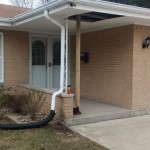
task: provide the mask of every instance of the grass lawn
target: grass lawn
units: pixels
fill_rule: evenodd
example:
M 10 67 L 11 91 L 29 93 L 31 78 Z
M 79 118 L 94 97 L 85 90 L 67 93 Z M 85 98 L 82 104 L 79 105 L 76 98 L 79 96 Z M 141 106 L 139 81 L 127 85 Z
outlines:
M 51 122 L 50 124 L 42 128 L 25 130 L 16 130 L 12 131 L 10 130 L 6 131 L 4 130 L 0 130 L 0 150 L 106 150 L 106 149 L 95 143 L 77 134 L 72 132 L 56 122 Z

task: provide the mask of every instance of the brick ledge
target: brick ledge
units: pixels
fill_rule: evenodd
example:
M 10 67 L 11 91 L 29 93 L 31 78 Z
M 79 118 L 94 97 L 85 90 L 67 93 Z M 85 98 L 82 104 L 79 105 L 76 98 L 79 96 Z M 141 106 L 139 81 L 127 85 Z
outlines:
M 17 85 L 20 87 L 30 89 L 37 90 L 48 94 L 52 94 L 51 95 L 55 92 L 59 90 L 60 89 L 52 88 L 53 89 L 43 88 L 35 87 L 35 86 L 27 84 L 19 84 L 21 85 Z M 63 97 L 74 97 L 74 94 L 73 93 L 69 94 L 68 94 L 64 92 L 60 95 L 58 96 Z

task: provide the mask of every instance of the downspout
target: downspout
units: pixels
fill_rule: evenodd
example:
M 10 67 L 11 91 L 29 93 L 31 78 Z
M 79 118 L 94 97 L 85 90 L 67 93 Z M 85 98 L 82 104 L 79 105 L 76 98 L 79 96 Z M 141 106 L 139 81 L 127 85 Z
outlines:
M 65 75 L 66 79 L 66 83 L 65 87 L 66 85 L 66 90 L 65 90 L 67 94 L 68 79 L 68 18 L 66 18 L 66 28 L 65 32 L 66 36 L 65 39 L 66 37 L 66 75 L 65 73 L 66 77 Z
M 55 20 L 50 17 L 49 14 L 48 10 L 45 10 L 44 13 L 46 19 L 53 23 L 61 29 L 61 60 L 60 75 L 60 87 L 59 91 L 55 92 L 52 96 L 51 105 L 51 110 L 55 110 L 55 106 L 56 96 L 60 95 L 63 91 L 64 89 L 64 85 L 63 87 L 64 81 L 64 64 L 65 66 L 64 62 L 64 58 L 65 46 L 65 27 L 61 24 Z

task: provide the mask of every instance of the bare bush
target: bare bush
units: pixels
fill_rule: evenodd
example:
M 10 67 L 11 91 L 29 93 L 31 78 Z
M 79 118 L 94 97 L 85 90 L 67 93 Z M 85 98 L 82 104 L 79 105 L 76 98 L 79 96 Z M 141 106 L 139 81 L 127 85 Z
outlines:
M 12 88 L 10 87 L 6 87 L 2 85 L 0 87 L 0 107 L 7 107 L 9 103 L 10 98 L 12 90 Z
M 6 88 L 8 87 L 1 86 L 0 89 L 0 107 L 12 108 L 12 109 L 15 113 L 19 113 L 20 114 L 25 115 L 29 114 L 31 119 L 34 120 L 35 120 L 37 113 L 40 112 L 41 109 L 46 99 L 47 98 L 43 96 L 43 92 L 40 92 L 36 90 L 31 90 L 25 91 L 27 92 L 18 89 Z
M 43 105 L 46 100 L 46 97 L 43 96 L 43 92 L 40 92 L 36 90 L 32 90 L 28 92 L 28 108 L 27 109 L 29 113 L 32 120 L 34 120 L 36 118 L 36 114 L 39 112 Z

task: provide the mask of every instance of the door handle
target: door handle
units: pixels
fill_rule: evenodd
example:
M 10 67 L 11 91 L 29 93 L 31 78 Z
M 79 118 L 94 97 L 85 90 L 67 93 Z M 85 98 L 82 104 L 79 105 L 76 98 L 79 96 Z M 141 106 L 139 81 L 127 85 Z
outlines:
M 53 63 L 52 65 L 52 62 L 49 62 L 48 65 L 50 67 L 52 67 Z

